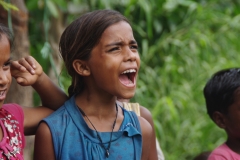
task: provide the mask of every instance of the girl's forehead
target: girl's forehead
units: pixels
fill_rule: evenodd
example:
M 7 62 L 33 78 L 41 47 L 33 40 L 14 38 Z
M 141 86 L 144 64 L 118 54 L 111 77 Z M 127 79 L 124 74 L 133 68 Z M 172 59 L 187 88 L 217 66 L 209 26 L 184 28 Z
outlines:
M 129 35 L 130 32 L 132 35 L 133 31 L 132 33 L 132 29 L 130 25 L 130 24 L 124 21 L 120 21 L 120 22 L 115 23 L 106 28 L 104 32 L 102 33 L 104 34 L 113 33 L 117 33 L 121 32 L 119 33 L 123 32 L 123 33 L 127 31 Z
M 4 44 L 4 47 L 9 47 L 10 49 L 10 43 L 8 37 L 7 39 L 7 35 L 0 33 L 0 45 L 3 46 Z
M 105 43 L 112 42 L 116 42 L 125 41 L 129 42 L 135 40 L 134 37 L 133 32 L 131 27 L 128 22 L 123 21 L 121 21 L 112 25 L 107 28 L 106 29 L 103 33 L 101 37 L 100 42 L 107 42 Z
M 4 63 L 10 59 L 10 54 L 11 50 L 10 49 L 10 45 L 9 41 L 5 35 L 1 35 L 0 42 L 0 62 L 1 64 Z

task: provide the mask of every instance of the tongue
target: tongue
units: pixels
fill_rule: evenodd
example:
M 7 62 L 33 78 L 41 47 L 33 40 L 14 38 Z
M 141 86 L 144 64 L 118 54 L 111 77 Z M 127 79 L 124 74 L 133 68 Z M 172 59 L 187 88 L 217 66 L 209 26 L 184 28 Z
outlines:
M 121 74 L 119 77 L 121 83 L 125 84 L 126 85 L 130 83 L 130 80 L 129 80 L 127 75 L 125 74 Z

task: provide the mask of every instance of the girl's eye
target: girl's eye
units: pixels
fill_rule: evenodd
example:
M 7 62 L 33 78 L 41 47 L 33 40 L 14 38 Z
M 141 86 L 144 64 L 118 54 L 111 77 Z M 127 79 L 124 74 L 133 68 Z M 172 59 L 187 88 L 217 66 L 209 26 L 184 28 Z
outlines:
M 9 69 L 10 67 L 11 62 L 9 61 L 5 63 L 3 67 L 5 69 Z
M 119 47 L 113 47 L 115 48 L 111 48 L 108 52 L 110 52 L 114 51 L 119 50 Z
M 137 45 L 133 45 L 129 48 L 138 50 L 138 46 Z

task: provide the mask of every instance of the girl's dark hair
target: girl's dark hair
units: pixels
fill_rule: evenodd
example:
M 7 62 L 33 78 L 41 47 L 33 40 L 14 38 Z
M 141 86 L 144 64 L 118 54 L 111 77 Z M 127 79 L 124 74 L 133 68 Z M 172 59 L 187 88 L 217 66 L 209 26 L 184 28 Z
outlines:
M 13 46 L 13 36 L 8 27 L 1 23 L 0 24 L 0 40 L 1 40 L 3 35 L 5 35 L 6 36 L 8 40 L 10 45 L 10 49 L 12 50 Z
M 226 114 L 228 113 L 228 108 L 234 103 L 236 91 L 240 86 L 240 69 L 238 68 L 232 68 L 230 69 L 225 69 L 215 73 L 207 83 L 204 88 L 204 95 L 206 103 L 207 111 L 210 117 L 212 118 L 214 112 L 217 111 L 221 113 Z
M 83 90 L 84 86 L 83 80 L 81 76 L 74 70 L 73 66 L 73 62 L 75 59 L 86 60 L 90 59 L 92 49 L 98 44 L 103 33 L 108 27 L 118 22 L 123 21 L 130 23 L 123 15 L 116 11 L 112 10 L 95 10 L 97 11 L 90 12 L 83 15 L 71 23 L 65 30 L 62 35 L 60 39 L 59 49 L 62 57 L 64 61 L 68 74 L 72 77 L 72 83 L 68 89 L 69 96 L 79 93 Z

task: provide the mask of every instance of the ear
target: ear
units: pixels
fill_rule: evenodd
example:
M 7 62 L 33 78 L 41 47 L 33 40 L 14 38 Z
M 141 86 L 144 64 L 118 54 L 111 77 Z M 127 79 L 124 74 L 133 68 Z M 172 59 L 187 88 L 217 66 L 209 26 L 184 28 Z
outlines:
M 225 115 L 217 111 L 215 113 L 214 111 L 212 118 L 215 123 L 221 128 L 224 129 L 226 128 L 226 119 Z
M 73 67 L 78 74 L 82 76 L 89 76 L 91 72 L 90 73 L 90 69 L 85 61 L 77 59 L 75 61 L 74 59 L 72 66 L 73 64 Z

